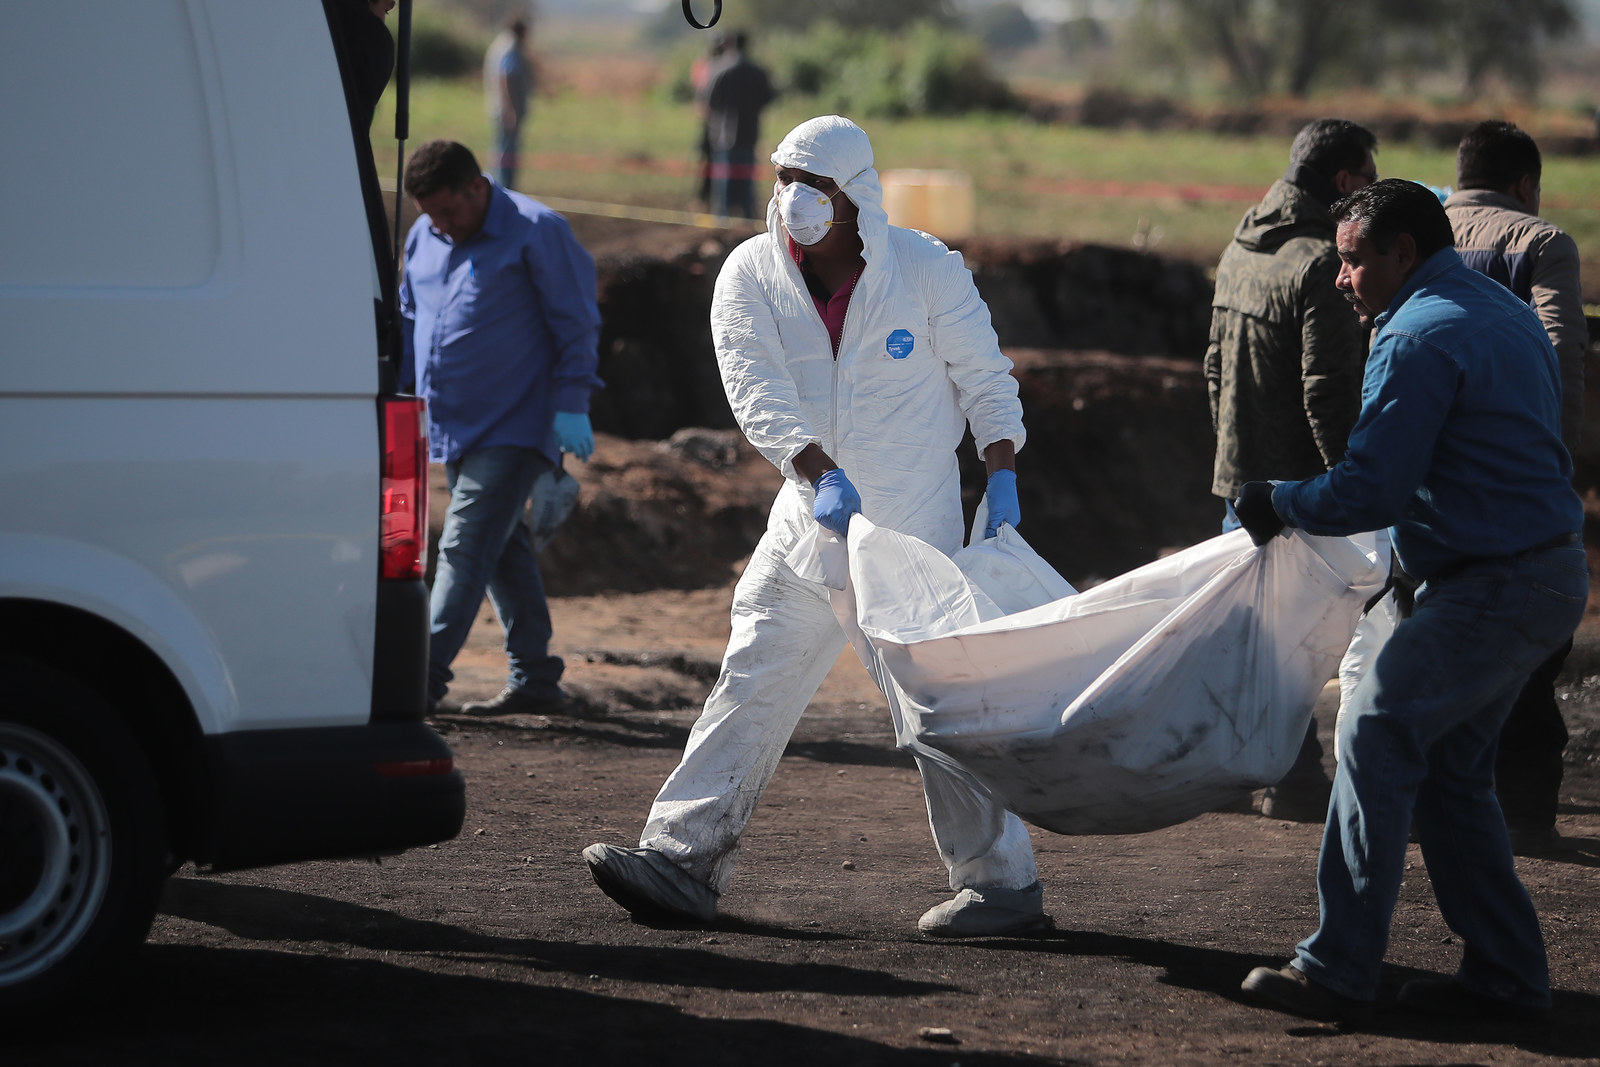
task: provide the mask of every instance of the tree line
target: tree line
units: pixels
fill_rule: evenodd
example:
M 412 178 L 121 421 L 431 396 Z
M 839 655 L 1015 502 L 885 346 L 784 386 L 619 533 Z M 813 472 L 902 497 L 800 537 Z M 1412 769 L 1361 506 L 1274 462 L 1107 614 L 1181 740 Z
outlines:
M 1020 0 L 800 0 L 723 0 L 722 30 L 749 29 L 758 41 L 780 40 L 807 53 L 795 63 L 801 80 L 833 83 L 832 95 L 888 113 L 960 110 L 964 107 L 1006 107 L 1002 79 L 979 69 L 990 56 L 1055 41 L 1068 63 L 1107 60 L 1111 52 L 1142 70 L 1166 72 L 1179 82 L 1214 72 L 1231 92 L 1245 99 L 1280 93 L 1303 98 L 1315 90 L 1367 85 L 1407 85 L 1424 75 L 1444 73 L 1458 77 L 1464 96 L 1478 95 L 1496 76 L 1530 99 L 1543 79 L 1549 47 L 1580 30 L 1576 0 L 1123 0 L 1116 18 L 1096 16 L 1106 5 L 1076 0 L 1064 21 L 1045 25 L 1029 15 Z M 489 28 L 511 11 L 537 13 L 531 0 L 435 0 L 419 7 L 415 60 L 420 73 L 451 76 L 473 70 Z M 675 1 L 665 4 L 645 36 L 660 45 L 694 39 Z M 879 70 L 869 88 L 820 69 L 831 57 L 854 78 Z M 916 39 L 909 45 L 894 42 L 907 34 Z
M 1136 56 L 1183 65 L 1216 64 L 1235 93 L 1249 98 L 1279 92 L 1302 98 L 1317 87 L 1338 87 L 1437 72 L 1456 73 L 1466 95 L 1475 95 L 1497 74 L 1524 95 L 1533 96 L 1542 80 L 1546 46 L 1580 28 L 1574 0 L 1133 0 L 1121 29 Z M 853 30 L 894 30 L 919 23 L 972 31 L 993 48 L 1010 49 L 1037 43 L 1044 32 L 1016 0 L 959 8 L 950 0 L 723 0 L 727 18 L 760 31 L 803 31 L 819 21 Z M 1108 21 L 1090 16 L 1091 5 L 1080 0 L 1078 13 L 1055 26 L 1058 43 L 1070 55 L 1108 46 L 1114 35 Z

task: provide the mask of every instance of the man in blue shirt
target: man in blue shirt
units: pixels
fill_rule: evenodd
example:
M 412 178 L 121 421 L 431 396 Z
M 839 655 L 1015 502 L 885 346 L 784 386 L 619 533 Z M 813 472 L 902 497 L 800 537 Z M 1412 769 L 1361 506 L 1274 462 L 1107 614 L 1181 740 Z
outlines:
M 1436 195 L 1425 186 L 1390 178 L 1335 204 L 1336 245 L 1342 264 L 1336 284 L 1375 334 L 1363 384 L 1363 405 L 1344 460 L 1322 476 L 1293 483 L 1246 482 L 1234 509 L 1258 546 L 1289 525 L 1325 536 L 1388 528 L 1398 560 L 1421 584 L 1412 616 L 1401 621 L 1360 684 L 1338 729 L 1340 753 L 1318 867 L 1320 926 L 1282 970 L 1258 967 L 1243 982 L 1245 992 L 1287 1012 L 1322 1019 L 1361 1018 L 1372 1010 L 1413 824 L 1443 918 L 1464 944 L 1462 962 L 1452 979 L 1417 978 L 1400 989 L 1399 1003 L 1416 1011 L 1464 1017 L 1543 1019 L 1550 1005 L 1548 966 L 1537 914 L 1515 871 L 1506 824 L 1493 792 L 1497 733 L 1530 672 L 1571 636 L 1585 608 L 1588 570 L 1579 536 L 1583 506 L 1570 485 L 1571 461 L 1560 435 L 1561 386 L 1556 354 L 1535 313 L 1503 287 L 1465 266 L 1455 249 L 1450 222 Z
M 561 216 L 528 197 L 504 189 L 482 173 L 470 150 L 455 142 L 433 141 L 420 146 L 405 168 L 404 185 L 422 214 L 408 235 L 401 303 L 406 322 L 402 382 L 412 382 L 428 406 L 430 460 L 444 464 L 452 497 L 440 541 L 431 601 L 430 700 L 437 706 L 452 678 L 450 665 L 464 642 L 487 590 L 505 632 L 510 674 L 505 689 L 490 702 L 463 705 L 468 714 L 559 711 L 565 698 L 558 684 L 565 664 L 548 650 L 552 625 L 524 511 L 537 480 L 560 466 L 564 451 L 586 461 L 594 449 L 588 414 L 590 395 L 603 384 L 596 374 L 599 319 L 594 263 Z

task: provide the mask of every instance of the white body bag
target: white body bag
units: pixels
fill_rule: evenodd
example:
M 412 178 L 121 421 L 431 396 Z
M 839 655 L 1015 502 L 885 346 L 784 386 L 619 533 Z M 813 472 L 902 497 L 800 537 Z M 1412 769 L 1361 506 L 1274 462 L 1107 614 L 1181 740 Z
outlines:
M 789 558 L 798 573 L 829 585 L 836 614 L 864 663 L 888 698 L 900 746 L 965 768 L 1024 820 L 1063 834 L 1140 832 L 1180 822 L 1238 798 L 1240 791 L 1274 783 L 1293 765 L 1317 697 L 1339 666 L 1365 603 L 1386 583 L 1388 552 L 1371 538 L 1321 538 L 1290 529 L 1258 550 L 1243 530 L 1218 536 L 1078 594 L 1011 529 L 952 556 L 858 516 L 852 517 L 847 546 L 826 534 L 804 538 Z

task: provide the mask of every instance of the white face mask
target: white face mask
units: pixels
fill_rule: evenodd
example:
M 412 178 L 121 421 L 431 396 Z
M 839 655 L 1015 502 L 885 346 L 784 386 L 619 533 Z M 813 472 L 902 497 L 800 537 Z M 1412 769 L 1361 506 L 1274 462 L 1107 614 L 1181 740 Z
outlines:
M 784 186 L 777 184 L 774 192 L 780 217 L 790 236 L 801 246 L 813 246 L 824 237 L 831 226 L 835 224 L 832 198 L 811 187 L 796 181 Z

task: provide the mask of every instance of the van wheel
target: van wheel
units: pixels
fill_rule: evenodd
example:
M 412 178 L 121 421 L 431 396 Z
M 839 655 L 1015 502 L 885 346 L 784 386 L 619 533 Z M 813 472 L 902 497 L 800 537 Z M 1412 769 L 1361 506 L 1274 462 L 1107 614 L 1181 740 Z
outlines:
M 42 1005 L 91 982 L 110 978 L 148 933 L 164 878 L 167 850 L 162 806 L 154 777 L 135 738 L 103 698 L 73 677 L 29 660 L 0 656 L 0 675 L 15 685 L 12 704 L 0 712 L 0 858 L 0 1007 L 6 1010 Z

